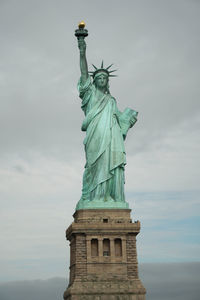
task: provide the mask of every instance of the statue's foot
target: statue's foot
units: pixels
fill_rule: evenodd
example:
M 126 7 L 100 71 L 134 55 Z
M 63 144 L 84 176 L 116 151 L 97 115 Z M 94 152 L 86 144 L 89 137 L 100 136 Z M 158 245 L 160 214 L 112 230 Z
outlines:
M 114 200 L 110 195 L 106 196 L 102 199 L 104 202 L 112 202 L 110 203 L 114 202 Z

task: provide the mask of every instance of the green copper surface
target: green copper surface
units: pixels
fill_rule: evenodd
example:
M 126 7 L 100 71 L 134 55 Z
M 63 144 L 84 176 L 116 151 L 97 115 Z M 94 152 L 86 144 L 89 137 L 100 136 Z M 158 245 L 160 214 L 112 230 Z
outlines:
M 86 44 L 84 38 L 77 37 L 80 51 L 80 61 L 81 77 L 78 83 L 78 87 L 79 95 L 82 100 L 81 107 L 85 115 L 81 129 L 86 132 L 86 136 L 84 140 L 84 144 L 86 157 L 86 163 L 83 177 L 82 196 L 76 207 L 76 210 L 85 209 L 123 209 L 128 208 L 128 204 L 125 200 L 124 191 L 124 169 L 126 162 L 126 155 L 124 145 L 124 141 L 126 137 L 128 130 L 134 125 L 137 120 L 137 112 L 127 107 L 122 113 L 118 110 L 115 98 L 110 93 L 108 84 L 109 82 L 109 75 L 108 70 L 101 67 L 99 71 L 95 70 L 95 75 L 93 79 L 89 76 L 86 55 Z
M 76 206 L 76 210 L 85 209 L 129 209 L 129 206 L 127 202 L 123 201 L 117 201 L 119 202 L 112 200 L 114 199 L 107 200 L 109 201 L 103 200 L 105 199 L 99 200 L 94 199 L 91 201 L 87 200 L 83 201 L 80 200 Z

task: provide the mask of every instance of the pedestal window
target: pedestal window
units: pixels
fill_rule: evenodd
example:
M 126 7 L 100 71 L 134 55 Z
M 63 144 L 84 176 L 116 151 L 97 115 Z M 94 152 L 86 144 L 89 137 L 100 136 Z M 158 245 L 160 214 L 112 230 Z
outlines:
M 118 239 L 115 239 L 114 243 L 115 247 L 115 256 L 120 257 L 122 256 L 122 240 L 120 238 L 116 238 Z
M 103 239 L 103 256 L 110 256 L 110 240 L 108 239 Z
M 99 253 L 98 248 L 98 239 L 92 239 L 91 242 L 91 256 L 94 257 L 98 256 L 98 251 Z

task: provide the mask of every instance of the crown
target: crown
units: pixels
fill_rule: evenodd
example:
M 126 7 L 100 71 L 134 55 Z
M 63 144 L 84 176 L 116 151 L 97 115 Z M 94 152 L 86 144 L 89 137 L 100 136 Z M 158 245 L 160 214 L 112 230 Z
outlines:
M 106 69 L 105 67 L 104 69 L 103 62 L 102 60 L 101 66 L 102 67 L 98 68 L 94 65 L 92 64 L 95 70 L 93 71 L 89 71 L 89 72 L 92 76 L 94 80 L 95 75 L 100 72 L 105 72 L 108 76 L 109 77 L 117 77 L 117 75 L 111 75 L 113 74 L 110 74 L 114 72 L 118 70 L 113 70 L 109 71 L 109 70 L 113 64 L 109 65 Z

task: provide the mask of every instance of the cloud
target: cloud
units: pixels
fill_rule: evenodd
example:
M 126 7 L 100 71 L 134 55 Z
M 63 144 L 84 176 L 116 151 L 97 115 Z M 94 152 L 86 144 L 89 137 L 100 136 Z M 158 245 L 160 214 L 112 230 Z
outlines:
M 186 299 L 197 300 L 199 293 L 199 263 L 187 263 L 183 264 L 147 264 L 141 265 L 141 277 L 145 286 L 147 290 L 147 299 L 151 300 L 174 300 L 182 300 Z
M 14 294 L 16 298 L 16 300 L 21 300 L 29 298 L 30 300 L 41 299 L 45 300 L 46 299 L 62 299 L 62 296 L 67 284 L 66 282 L 67 281 L 62 278 L 51 278 L 53 279 L 45 280 L 39 280 L 29 281 L 15 282 L 3 284 L 1 284 L 0 289 L 0 294 L 1 300 L 8 300 L 12 298 Z
M 200 175 L 198 170 L 200 169 L 195 167 L 200 164 L 200 151 L 199 147 L 200 143 L 200 125 L 199 127 L 200 114 L 198 114 L 191 120 L 186 120 L 172 128 L 163 136 L 160 136 L 157 140 L 152 137 L 153 141 L 149 146 L 144 139 L 140 146 L 141 148 L 134 145 L 134 140 L 137 144 L 138 133 L 134 135 L 130 134 L 128 138 L 132 139 L 132 144 L 127 141 L 127 160 L 126 177 L 127 187 L 128 191 L 139 190 L 139 191 L 152 190 L 186 190 L 199 189 L 199 184 L 198 179 Z
M 199 286 L 200 268 L 200 263 L 183 263 L 181 264 L 144 264 L 140 266 L 140 276 L 147 290 L 147 299 L 150 300 L 185 300 L 189 299 L 193 300 L 197 300 L 200 290 Z M 12 282 L 0 284 L 0 292 L 1 300 L 8 300 L 12 299 L 14 294 L 16 300 L 23 300 L 29 298 L 30 300 L 41 299 L 45 300 L 46 299 L 50 300 L 62 298 L 62 295 L 67 285 L 67 281 L 62 278 L 51 278 L 53 279 L 44 280 L 24 281 Z
M 0 20 L 1 45 L 0 56 L 0 134 L 1 138 L 0 153 L 0 182 L 2 245 L 1 265 L 3 270 L 1 279 L 36 279 L 40 273 L 42 278 L 66 273 L 62 263 L 68 260 L 64 229 L 70 224 L 76 204 L 80 197 L 83 168 L 85 162 L 83 144 L 84 134 L 80 130 L 84 116 L 81 110 L 76 85 L 80 73 L 78 51 L 74 31 L 79 21 L 85 19 L 89 32 L 87 52 L 88 63 L 98 65 L 103 58 L 106 64 L 114 63 L 119 76 L 110 82 L 111 92 L 116 98 L 119 108 L 131 107 L 139 111 L 139 119 L 135 126 L 128 134 L 126 145 L 127 158 L 126 175 L 126 194 L 131 208 L 134 208 L 134 218 L 141 220 L 144 230 L 144 246 L 138 242 L 142 259 L 153 260 L 157 257 L 168 260 L 193 260 L 198 256 L 193 244 L 187 245 L 189 228 L 194 229 L 190 223 L 185 230 L 184 241 L 170 241 L 170 237 L 177 238 L 180 228 L 174 232 L 168 225 L 176 220 L 183 221 L 196 217 L 199 206 L 199 166 L 200 161 L 199 136 L 199 52 L 199 1 L 176 1 L 172 3 L 161 1 L 110 1 L 79 1 L 75 3 L 63 1 L 28 1 L 20 0 L 15 3 L 11 1 L 0 1 Z M 162 227 L 168 239 L 168 245 L 163 246 L 162 231 L 157 232 L 155 226 Z M 151 238 L 155 242 L 157 251 L 152 245 Z M 184 247 L 183 255 L 178 256 Z
M 154 4 L 129 2 L 124 6 L 113 1 L 105 2 L 107 9 L 101 7 L 96 11 L 96 2 L 79 3 L 80 10 L 72 17 L 70 13 L 77 11 L 74 4 L 68 4 L 61 2 L 58 7 L 52 2 L 45 3 L 20 1 L 17 6 L 8 1 L 2 4 L 1 22 L 4 26 L 2 31 L 1 76 L 1 118 L 2 154 L 16 152 L 23 153 L 30 149 L 38 151 L 66 153 L 70 158 L 74 149 L 79 156 L 83 137 L 80 136 L 80 127 L 83 116 L 77 94 L 75 90 L 79 74 L 78 50 L 73 32 L 79 19 L 85 16 L 90 35 L 87 39 L 88 43 L 88 57 L 89 63 L 99 61 L 104 58 L 107 63 L 114 62 L 119 68 L 119 77 L 111 82 L 111 91 L 117 99 L 119 107 L 123 109 L 127 106 L 136 108 L 140 113 L 139 122 L 137 128 L 139 139 L 137 144 L 141 149 L 144 145 L 147 149 L 150 144 L 161 136 L 166 135 L 170 129 L 185 120 L 191 121 L 199 108 L 199 100 L 198 78 L 199 66 L 198 11 L 199 5 L 190 4 L 177 1 L 175 5 L 163 2 Z M 117 32 L 113 35 L 113 29 L 117 19 Z M 104 16 L 104 26 L 99 20 L 100 15 Z M 113 17 L 109 13 L 111 8 L 113 12 Z M 113 44 L 109 44 L 111 35 Z M 67 18 L 63 11 L 68 11 Z M 9 13 L 9 24 L 6 17 Z

